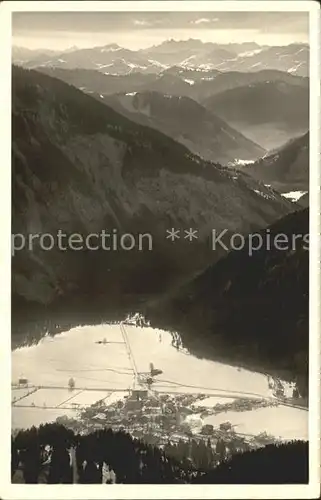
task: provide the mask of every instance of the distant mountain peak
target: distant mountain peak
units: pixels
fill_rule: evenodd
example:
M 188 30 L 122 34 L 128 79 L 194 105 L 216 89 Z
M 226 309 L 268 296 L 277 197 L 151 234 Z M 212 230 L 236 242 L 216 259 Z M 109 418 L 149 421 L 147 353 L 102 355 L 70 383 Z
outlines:
M 74 45 L 69 47 L 63 51 L 65 53 L 72 52 L 80 49 L 78 48 L 80 47 L 78 47 Z
M 106 49 L 108 49 L 112 51 L 113 50 L 118 50 L 123 48 L 121 47 L 117 44 L 113 43 L 114 44 L 108 44 L 104 46 L 100 47 L 100 48 L 108 50 Z

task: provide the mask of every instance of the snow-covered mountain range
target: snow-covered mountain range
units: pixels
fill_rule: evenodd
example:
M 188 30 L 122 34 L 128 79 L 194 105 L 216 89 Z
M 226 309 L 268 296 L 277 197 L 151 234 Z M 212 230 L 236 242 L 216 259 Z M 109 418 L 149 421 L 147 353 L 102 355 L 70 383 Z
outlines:
M 169 40 L 157 46 L 135 51 L 124 48 L 116 44 L 109 44 L 105 46 L 82 49 L 72 48 L 61 53 L 47 50 L 32 50 L 14 47 L 12 52 L 13 62 L 29 68 L 46 67 L 53 67 L 71 69 L 77 68 L 94 69 L 109 74 L 128 74 L 136 72 L 147 73 L 159 73 L 173 66 L 189 69 L 198 69 L 206 73 L 215 70 L 224 72 L 231 71 L 255 72 L 264 69 L 276 69 L 286 71 L 295 75 L 308 76 L 309 60 L 309 45 L 295 43 L 285 46 L 274 47 L 268 46 L 261 46 L 255 43 L 245 44 L 226 44 L 204 43 L 199 40 L 190 39 L 185 41 L 179 41 Z

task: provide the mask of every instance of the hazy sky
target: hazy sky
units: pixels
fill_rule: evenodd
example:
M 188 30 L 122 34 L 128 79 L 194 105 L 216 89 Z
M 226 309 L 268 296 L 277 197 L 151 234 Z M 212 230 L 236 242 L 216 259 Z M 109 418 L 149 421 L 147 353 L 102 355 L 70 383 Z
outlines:
M 129 12 L 125 13 L 109 12 L 65 12 L 13 13 L 13 44 L 30 48 L 45 48 L 63 50 L 72 46 L 87 47 L 116 43 L 126 48 L 137 49 L 158 44 L 167 39 L 183 40 L 190 38 L 197 38 L 202 40 L 221 43 L 255 41 L 262 44 L 275 45 L 284 45 L 294 42 L 308 42 L 308 12 L 215 12 L 197 12 Z

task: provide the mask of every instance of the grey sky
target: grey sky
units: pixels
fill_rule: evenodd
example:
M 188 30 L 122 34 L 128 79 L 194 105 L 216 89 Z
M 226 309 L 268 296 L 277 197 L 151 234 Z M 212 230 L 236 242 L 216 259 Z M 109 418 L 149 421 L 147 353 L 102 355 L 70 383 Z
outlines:
M 308 13 L 304 12 L 215 12 L 130 12 L 126 13 L 108 12 L 65 12 L 13 13 L 13 41 L 15 45 L 20 45 L 31 48 L 52 48 L 63 49 L 73 46 L 86 47 L 116 43 L 125 47 L 136 49 L 157 44 L 168 38 L 179 39 L 198 38 L 204 41 L 211 41 L 221 43 L 249 41 L 273 45 L 287 44 L 293 42 L 308 42 Z

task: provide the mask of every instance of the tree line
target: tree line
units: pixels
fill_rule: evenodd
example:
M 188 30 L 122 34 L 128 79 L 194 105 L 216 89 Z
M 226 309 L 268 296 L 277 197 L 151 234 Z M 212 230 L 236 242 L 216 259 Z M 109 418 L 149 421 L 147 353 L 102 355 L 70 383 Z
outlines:
M 259 483 L 263 484 L 304 483 L 308 482 L 308 444 L 300 441 L 279 445 L 269 445 L 258 450 L 237 453 L 230 458 L 226 452 L 226 447 L 223 440 L 214 452 L 209 441 L 200 443 L 193 440 L 189 443 L 167 444 L 162 448 L 155 447 L 131 436 L 122 430 L 115 432 L 110 429 L 103 429 L 84 435 L 77 433 L 59 424 L 55 423 L 18 431 L 12 438 L 11 473 L 12 482 L 23 482 L 29 484 L 46 483 L 50 484 L 87 483 L 91 484 L 104 483 L 143 484 L 221 483 L 248 484 Z

